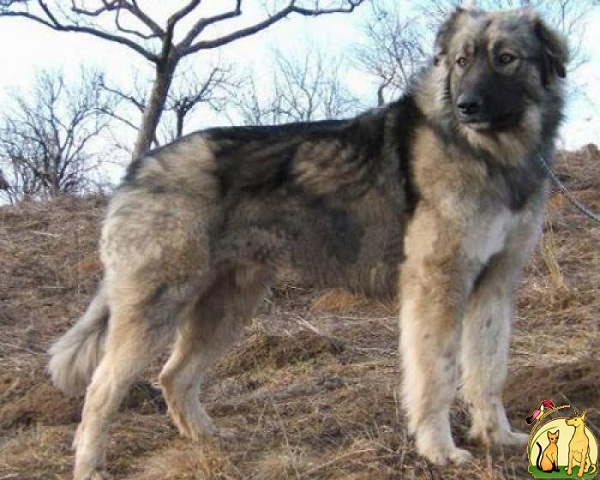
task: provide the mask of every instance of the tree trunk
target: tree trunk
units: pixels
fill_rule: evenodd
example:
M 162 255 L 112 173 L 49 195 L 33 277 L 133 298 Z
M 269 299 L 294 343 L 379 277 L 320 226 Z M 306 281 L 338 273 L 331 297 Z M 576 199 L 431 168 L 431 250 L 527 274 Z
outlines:
M 386 102 L 385 103 L 384 91 L 387 85 L 387 81 L 386 83 L 380 85 L 377 90 L 377 106 L 380 107 L 384 106 Z
M 184 107 L 180 108 L 182 109 L 177 109 L 175 113 L 176 115 L 176 127 L 175 138 L 180 138 L 183 134 L 183 129 L 185 117 L 187 113 Z
M 148 102 L 144 110 L 141 123 L 132 156 L 135 159 L 145 154 L 150 148 L 155 137 L 157 128 L 164 108 L 177 64 L 176 60 L 170 60 L 157 64 L 155 74 L 155 78 Z

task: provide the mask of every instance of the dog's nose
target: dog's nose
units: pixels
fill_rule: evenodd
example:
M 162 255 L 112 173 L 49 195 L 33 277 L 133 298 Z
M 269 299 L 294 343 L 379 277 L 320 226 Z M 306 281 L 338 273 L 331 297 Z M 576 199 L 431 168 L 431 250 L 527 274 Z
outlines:
M 458 97 L 457 102 L 457 108 L 460 114 L 465 117 L 471 117 L 475 116 L 481 112 L 483 105 L 483 100 L 481 96 L 476 94 L 463 93 Z

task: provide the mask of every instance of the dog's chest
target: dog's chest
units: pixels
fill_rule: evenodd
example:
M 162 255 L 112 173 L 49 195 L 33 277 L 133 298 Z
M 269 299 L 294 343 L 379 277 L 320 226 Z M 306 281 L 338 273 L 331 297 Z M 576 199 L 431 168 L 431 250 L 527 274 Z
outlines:
M 517 228 L 520 222 L 520 215 L 511 212 L 507 207 L 498 211 L 479 215 L 476 224 L 473 228 L 469 228 L 463 242 L 463 250 L 467 257 L 477 262 L 486 263 L 491 257 L 504 250 L 509 239 Z

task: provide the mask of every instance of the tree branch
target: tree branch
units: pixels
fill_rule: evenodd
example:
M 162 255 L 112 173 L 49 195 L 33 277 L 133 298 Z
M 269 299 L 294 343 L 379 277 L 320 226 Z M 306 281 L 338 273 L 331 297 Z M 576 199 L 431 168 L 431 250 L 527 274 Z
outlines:
M 131 94 L 128 94 L 116 88 L 111 87 L 106 84 L 102 76 L 99 80 L 99 85 L 101 88 L 117 98 L 121 100 L 124 100 L 132 104 L 141 112 L 143 112 L 146 106 L 145 102 Z
M 95 10 L 90 10 L 80 7 L 76 4 L 75 0 L 71 0 L 71 11 L 77 14 L 90 17 L 96 17 L 100 15 L 106 11 L 111 11 L 119 8 L 119 0 L 111 0 L 113 1 L 102 0 L 102 6 Z
M 126 46 L 135 51 L 151 62 L 156 63 L 157 57 L 154 53 L 148 50 L 129 39 L 123 36 L 110 33 L 94 27 L 75 23 L 65 24 L 58 20 L 43 0 L 37 0 L 38 5 L 42 11 L 45 17 L 32 13 L 27 10 L 20 11 L 10 10 L 6 9 L 14 5 L 23 5 L 27 6 L 26 2 L 22 0 L 5 0 L 0 11 L 0 17 L 13 17 L 24 18 L 35 22 L 57 31 L 84 33 L 104 39 L 108 41 Z
M 136 2 L 130 3 L 125 0 L 102 0 L 102 6 L 94 10 L 83 8 L 77 5 L 76 0 L 71 0 L 71 11 L 76 14 L 88 17 L 97 17 L 106 12 L 115 12 L 115 24 L 118 30 L 136 36 L 145 40 L 160 37 L 165 33 L 159 25 L 140 9 Z M 121 25 L 120 20 L 120 15 L 123 10 L 129 12 L 148 28 L 152 32 L 149 36 L 137 30 L 129 29 Z
M 296 6 L 296 0 L 291 0 L 287 6 L 265 19 L 251 26 L 235 31 L 212 40 L 201 41 L 191 44 L 191 42 L 206 26 L 206 24 L 194 26 L 186 38 L 180 44 L 184 51 L 180 54 L 184 56 L 192 54 L 200 50 L 216 48 L 225 45 L 241 38 L 247 37 L 267 28 L 293 13 L 303 16 L 310 16 L 314 17 L 324 15 L 336 13 L 349 13 L 353 12 L 355 8 L 361 4 L 364 0 L 352 0 L 344 1 L 342 6 L 337 8 L 321 9 L 317 7 L 313 9 L 300 7 Z M 197 23 L 207 22 L 214 23 L 223 19 L 241 15 L 241 10 L 237 13 L 241 6 L 241 0 L 238 0 L 236 10 L 222 14 L 222 15 L 203 20 Z M 186 47 L 184 41 L 190 39 L 190 45 Z M 194 37 L 190 38 L 193 32 L 195 33 Z
M 124 33 L 132 35 L 142 39 L 143 40 L 149 40 L 153 38 L 157 38 L 158 37 L 155 33 L 145 34 L 139 31 L 127 28 L 122 24 L 120 19 L 121 17 L 121 13 L 122 9 L 118 9 L 115 13 L 115 25 L 118 30 Z
M 198 20 L 190 29 L 187 35 L 181 40 L 177 46 L 177 50 L 181 52 L 182 56 L 187 55 L 186 51 L 192 43 L 204 29 L 210 25 L 229 19 L 237 17 L 241 15 L 241 6 L 242 0 L 236 0 L 236 5 L 234 9 L 214 16 Z
M 148 15 L 139 7 L 136 1 L 132 1 L 132 4 L 125 1 L 120 2 L 121 7 L 127 10 L 145 25 L 149 28 L 153 35 L 144 36 L 138 32 L 134 32 L 143 38 L 148 39 L 157 37 L 162 39 L 165 35 L 165 30 L 159 25 Z M 125 31 L 122 27 L 118 27 Z
M 191 0 L 188 4 L 178 11 L 169 17 L 167 21 L 167 29 L 173 29 L 176 23 L 177 23 L 194 10 L 201 2 L 201 0 Z

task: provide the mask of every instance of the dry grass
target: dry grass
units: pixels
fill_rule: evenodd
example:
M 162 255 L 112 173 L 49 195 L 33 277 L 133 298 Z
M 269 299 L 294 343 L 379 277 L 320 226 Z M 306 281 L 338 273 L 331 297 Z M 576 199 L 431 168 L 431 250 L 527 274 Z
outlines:
M 237 430 L 236 438 L 195 444 L 179 438 L 165 414 L 162 401 L 151 388 L 140 386 L 132 393 L 114 423 L 108 457 L 111 473 L 122 479 L 245 479 L 268 480 L 291 479 L 506 479 L 529 478 L 523 448 L 487 451 L 473 445 L 476 461 L 462 468 L 435 469 L 415 455 L 412 441 L 407 437 L 397 395 L 397 320 L 394 305 L 384 305 L 338 291 L 322 292 L 290 287 L 278 287 L 238 344 L 210 373 L 204 393 L 208 409 L 220 426 Z M 0 209 L 0 480 L 57 479 L 68 478 L 72 462 L 71 443 L 82 401 L 66 399 L 51 386 L 45 372 L 47 345 L 75 320 L 89 300 L 101 273 L 95 250 L 105 199 L 99 198 L 82 199 L 63 198 L 47 204 L 28 204 Z M 600 227 L 584 219 L 559 196 L 551 197 L 543 239 L 527 268 L 520 292 L 506 399 L 512 423 L 525 428 L 524 418 L 543 397 L 589 409 L 589 425 L 600 434 L 600 371 L 596 365 L 600 340 Z M 600 154 L 592 147 L 559 158 L 558 171 L 577 196 L 600 211 Z M 464 443 L 468 419 L 462 405 L 455 405 L 452 416 L 456 436 Z M 152 381 L 156 366 L 146 373 Z

